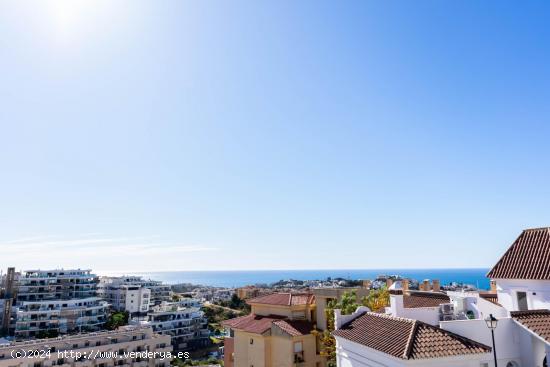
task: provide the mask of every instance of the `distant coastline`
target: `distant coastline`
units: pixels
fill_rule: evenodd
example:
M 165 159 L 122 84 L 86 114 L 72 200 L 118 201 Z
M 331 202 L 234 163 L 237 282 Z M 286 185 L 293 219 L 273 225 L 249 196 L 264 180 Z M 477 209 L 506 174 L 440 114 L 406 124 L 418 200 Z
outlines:
M 309 280 L 323 280 L 328 278 L 361 279 L 374 279 L 379 275 L 397 275 L 418 280 L 431 279 L 439 279 L 442 285 L 454 282 L 473 285 L 480 289 L 489 289 L 489 280 L 485 276 L 489 269 L 485 268 L 466 268 L 462 269 L 341 269 L 299 270 L 258 270 L 236 271 L 178 271 L 156 272 L 97 272 L 101 275 L 137 275 L 165 282 L 169 284 L 188 283 L 200 285 L 220 287 L 239 287 L 252 284 L 270 284 L 284 279 Z

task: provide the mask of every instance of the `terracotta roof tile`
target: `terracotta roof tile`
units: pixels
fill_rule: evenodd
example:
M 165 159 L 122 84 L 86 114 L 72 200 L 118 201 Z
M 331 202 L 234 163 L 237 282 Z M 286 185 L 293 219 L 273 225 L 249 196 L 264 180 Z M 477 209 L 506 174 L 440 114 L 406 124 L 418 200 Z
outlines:
M 403 304 L 405 308 L 412 308 L 435 307 L 439 307 L 439 305 L 450 302 L 450 298 L 446 294 L 437 292 L 408 292 L 403 297 Z
M 530 330 L 544 339 L 548 342 L 550 342 L 550 310 L 545 309 L 543 310 L 519 311 L 512 311 L 511 314 L 512 318 L 525 327 Z
M 490 347 L 484 345 L 420 321 L 367 312 L 348 323 L 338 330 L 334 331 L 333 335 L 341 337 L 393 356 L 404 359 L 422 359 L 466 355 L 470 354 L 487 353 L 491 351 Z
M 261 334 L 271 329 L 271 326 L 274 321 L 280 320 L 284 318 L 283 316 L 269 315 L 271 316 L 264 316 L 251 314 L 249 315 L 240 317 L 228 320 L 222 321 L 222 326 L 244 331 L 252 333 Z
M 550 228 L 525 229 L 516 240 L 487 275 L 490 279 L 525 279 L 550 280 Z
M 315 325 L 309 321 L 303 320 L 290 320 L 287 319 L 283 320 L 279 320 L 272 323 L 288 334 L 292 336 L 298 336 L 307 335 L 311 333 L 311 331 L 315 329 Z
M 247 303 L 250 304 L 254 303 L 259 304 L 279 305 L 283 306 L 306 305 L 312 304 L 315 302 L 315 298 L 313 294 L 307 293 L 275 293 L 272 294 L 261 296 L 248 300 Z
M 291 320 L 283 316 L 274 315 L 266 316 L 252 314 L 228 320 L 222 322 L 222 326 L 257 334 L 262 334 L 271 329 L 272 325 L 274 325 L 286 333 L 292 336 L 298 336 L 310 334 L 315 328 L 314 324 L 305 320 Z

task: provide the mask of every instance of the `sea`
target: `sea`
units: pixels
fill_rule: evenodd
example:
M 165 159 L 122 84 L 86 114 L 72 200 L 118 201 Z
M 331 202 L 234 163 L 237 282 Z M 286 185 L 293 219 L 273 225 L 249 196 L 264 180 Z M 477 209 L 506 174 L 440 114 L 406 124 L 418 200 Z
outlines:
M 132 275 L 141 276 L 147 279 L 159 280 L 169 284 L 189 283 L 199 285 L 230 288 L 258 284 L 270 284 L 282 280 L 325 280 L 329 278 L 341 278 L 354 280 L 363 279 L 374 279 L 379 275 L 396 275 L 421 281 L 425 279 L 439 279 L 442 286 L 453 282 L 472 285 L 479 289 L 489 289 L 489 279 L 485 276 L 490 269 L 484 268 L 464 268 L 462 269 L 360 269 L 300 270 L 262 270 L 208 271 L 177 271 L 155 272 L 99 272 L 99 275 Z

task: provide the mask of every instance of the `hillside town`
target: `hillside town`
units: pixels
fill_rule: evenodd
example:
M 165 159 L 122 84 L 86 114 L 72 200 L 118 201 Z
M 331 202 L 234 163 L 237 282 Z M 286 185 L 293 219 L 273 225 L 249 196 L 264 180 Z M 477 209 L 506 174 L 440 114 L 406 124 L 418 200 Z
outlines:
M 17 270 L 10 267 L 3 276 L 0 297 L 1 317 L 0 366 L 39 366 L 32 356 L 17 358 L 9 351 L 22 348 L 84 351 L 94 347 L 98 350 L 185 352 L 185 358 L 128 358 L 121 362 L 116 357 L 87 360 L 80 358 L 57 358 L 52 361 L 40 361 L 40 366 L 116 366 L 219 365 L 230 367 L 266 366 L 337 367 L 383 366 L 527 366 L 546 367 L 550 354 L 550 227 L 524 230 L 486 275 L 490 280 L 490 290 L 478 290 L 470 285 L 441 285 L 437 279 L 419 281 L 395 275 L 382 275 L 372 280 L 331 279 L 315 281 L 285 280 L 269 285 L 253 285 L 234 289 L 179 284 L 173 286 L 135 276 L 99 277 L 90 270 Z

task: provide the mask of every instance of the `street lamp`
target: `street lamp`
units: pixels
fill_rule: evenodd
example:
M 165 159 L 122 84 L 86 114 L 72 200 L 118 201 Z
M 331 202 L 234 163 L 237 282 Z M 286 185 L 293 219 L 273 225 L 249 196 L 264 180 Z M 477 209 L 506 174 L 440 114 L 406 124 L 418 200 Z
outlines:
M 497 359 L 495 345 L 494 331 L 497 327 L 498 321 L 491 313 L 488 318 L 485 319 L 487 326 L 491 331 L 492 339 L 492 343 L 494 358 L 494 363 L 495 367 L 498 367 L 497 363 Z

